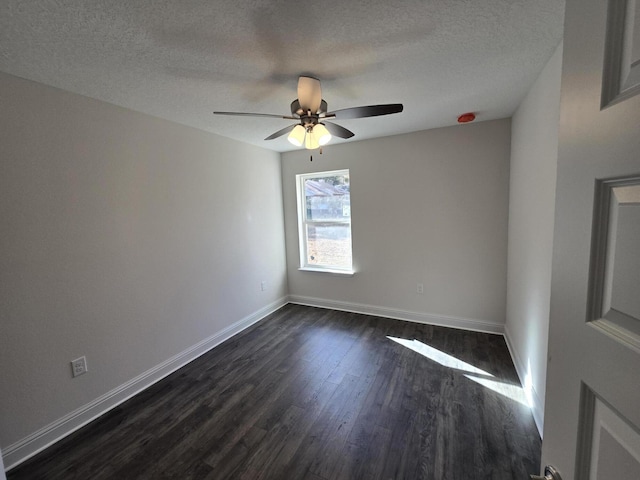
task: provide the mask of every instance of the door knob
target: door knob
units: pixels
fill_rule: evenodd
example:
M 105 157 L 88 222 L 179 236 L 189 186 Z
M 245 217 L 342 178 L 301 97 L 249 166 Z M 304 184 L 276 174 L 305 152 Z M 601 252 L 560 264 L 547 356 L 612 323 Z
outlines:
M 560 474 L 552 465 L 547 465 L 544 472 L 545 476 L 530 475 L 531 480 L 563 480 Z

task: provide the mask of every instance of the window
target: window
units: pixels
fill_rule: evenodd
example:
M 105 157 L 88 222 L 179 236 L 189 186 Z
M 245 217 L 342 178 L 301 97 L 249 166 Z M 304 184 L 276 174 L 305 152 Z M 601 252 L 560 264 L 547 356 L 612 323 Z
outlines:
M 297 186 L 300 250 L 300 268 L 304 270 L 330 271 L 342 273 L 352 273 L 351 217 L 350 198 L 350 183 L 348 170 L 335 171 L 296 175 Z

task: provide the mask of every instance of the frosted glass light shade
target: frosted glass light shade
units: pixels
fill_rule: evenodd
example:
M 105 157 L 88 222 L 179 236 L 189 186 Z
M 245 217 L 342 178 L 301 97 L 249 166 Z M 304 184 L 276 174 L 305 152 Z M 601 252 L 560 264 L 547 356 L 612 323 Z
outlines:
M 289 142 L 298 147 L 302 145 L 305 139 L 305 132 L 306 134 L 305 128 L 301 125 L 296 125 L 287 137 Z
M 328 143 L 332 139 L 331 135 L 325 126 L 321 124 L 317 124 L 313 129 L 313 133 L 318 142 L 319 145 L 322 146 Z
M 310 130 L 307 134 L 305 138 L 305 148 L 311 150 L 319 148 L 320 146 L 316 137 L 313 131 L 314 130 Z

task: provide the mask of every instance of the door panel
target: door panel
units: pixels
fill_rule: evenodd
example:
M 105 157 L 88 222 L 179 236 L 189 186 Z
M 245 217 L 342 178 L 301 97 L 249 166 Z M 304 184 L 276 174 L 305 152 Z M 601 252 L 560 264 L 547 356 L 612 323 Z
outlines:
M 624 193 L 616 188 L 640 176 L 640 90 L 633 86 L 636 33 L 636 0 L 567 0 L 566 5 L 557 181 L 549 340 L 549 352 L 542 463 L 556 466 L 564 479 L 638 479 L 639 452 L 630 446 L 640 431 L 640 329 L 637 312 L 640 287 L 635 266 L 640 265 L 640 242 L 636 241 L 640 218 L 634 203 L 621 199 Z M 611 19 L 622 12 L 634 11 L 632 17 Z M 617 87 L 612 89 L 612 73 L 617 67 Z M 623 43 L 614 48 L 612 42 L 621 38 Z
M 601 329 L 606 334 L 640 351 L 640 256 L 638 252 L 640 244 L 640 176 L 622 179 L 601 181 L 596 182 L 594 221 L 589 296 L 591 303 L 589 310 L 590 320 L 595 328 Z
M 583 384 L 575 479 L 589 480 L 607 479 L 640 479 L 640 434 L 630 422 L 600 398 L 587 386 Z

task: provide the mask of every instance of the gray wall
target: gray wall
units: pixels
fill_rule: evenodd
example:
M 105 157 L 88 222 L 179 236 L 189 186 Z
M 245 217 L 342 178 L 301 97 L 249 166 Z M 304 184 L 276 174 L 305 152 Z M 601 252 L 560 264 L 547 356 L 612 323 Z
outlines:
M 7 456 L 6 447 L 180 353 L 270 305 L 283 301 L 287 293 L 279 154 L 0 73 L 0 223 L 2 230 L 0 241 L 0 445 Z M 86 354 L 90 372 L 72 380 L 69 361 Z M 261 292 L 260 281 L 267 281 L 267 289 Z
M 509 214 L 508 272 L 506 334 L 518 372 L 533 404 L 534 419 L 542 436 L 547 360 L 547 348 L 550 304 L 551 268 L 554 222 L 560 88 L 560 81 L 562 62 L 562 43 L 557 49 L 512 118 L 511 164 Z
M 308 152 L 298 151 L 282 154 L 282 168 L 289 290 L 293 300 L 365 311 L 374 311 L 388 315 L 501 331 L 505 317 L 508 191 L 510 142 L 510 120 L 506 119 L 438 129 L 326 147 L 323 155 L 315 155 L 311 163 Z M 351 177 L 352 232 L 354 277 L 341 277 L 324 273 L 299 271 L 295 174 L 333 169 L 350 168 Z M 424 295 L 416 294 L 416 283 L 424 283 Z

